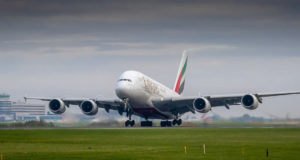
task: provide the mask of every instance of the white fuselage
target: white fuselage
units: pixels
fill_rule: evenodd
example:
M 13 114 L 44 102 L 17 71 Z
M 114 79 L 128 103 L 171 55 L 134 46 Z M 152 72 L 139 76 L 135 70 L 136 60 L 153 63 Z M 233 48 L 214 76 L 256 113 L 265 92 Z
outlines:
M 126 71 L 122 73 L 118 81 L 115 90 L 117 96 L 121 99 L 127 99 L 129 104 L 133 111 L 133 114 L 138 115 L 147 119 L 149 118 L 168 119 L 175 118 L 171 113 L 165 113 L 160 111 L 153 105 L 152 100 L 154 98 L 162 98 L 162 99 L 170 97 L 175 97 L 180 96 L 176 92 L 160 83 L 145 75 L 139 72 L 135 71 Z

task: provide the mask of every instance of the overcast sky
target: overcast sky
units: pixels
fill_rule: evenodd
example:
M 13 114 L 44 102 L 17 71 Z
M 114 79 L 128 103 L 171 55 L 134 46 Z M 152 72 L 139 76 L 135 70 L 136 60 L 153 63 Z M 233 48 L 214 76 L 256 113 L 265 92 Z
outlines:
M 79 1 L 74 0 L 66 1 L 55 0 L 31 1 L 0 0 L 0 92 L 10 93 L 14 100 L 20 99 L 25 96 L 116 98 L 114 91 L 115 84 L 118 77 L 123 71 L 131 69 L 140 71 L 170 87 L 173 87 L 179 63 L 183 50 L 189 50 L 190 54 L 184 95 L 213 95 L 243 93 L 259 93 L 300 90 L 300 0 L 267 0 L 211 1 L 172 0 L 142 1 L 111 0 L 105 1 Z M 225 117 L 234 116 L 240 116 L 246 113 L 251 115 L 269 117 L 300 117 L 300 96 L 287 96 L 264 99 L 264 103 L 256 111 L 250 111 L 238 106 L 228 110 L 223 107 L 213 109 L 213 112 Z

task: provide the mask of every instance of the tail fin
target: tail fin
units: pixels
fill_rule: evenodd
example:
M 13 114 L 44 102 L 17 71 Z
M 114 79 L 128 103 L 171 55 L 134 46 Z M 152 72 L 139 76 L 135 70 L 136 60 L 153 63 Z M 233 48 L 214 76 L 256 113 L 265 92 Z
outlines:
M 185 79 L 185 74 L 187 66 L 188 56 L 187 52 L 185 51 L 184 50 L 180 63 L 177 75 L 174 87 L 174 91 L 178 93 L 179 94 L 181 94 L 182 93 L 184 89 Z

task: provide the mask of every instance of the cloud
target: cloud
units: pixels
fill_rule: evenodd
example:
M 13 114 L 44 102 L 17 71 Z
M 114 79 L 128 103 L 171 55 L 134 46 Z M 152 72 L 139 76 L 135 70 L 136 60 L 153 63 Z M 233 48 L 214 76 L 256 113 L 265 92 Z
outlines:
M 300 24 L 298 20 L 300 17 L 299 7 L 299 2 L 294 0 L 281 1 L 277 0 L 270 1 L 266 0 L 261 1 L 257 0 L 251 1 L 227 1 L 225 2 L 220 0 L 214 1 L 203 0 L 199 1 L 190 0 L 184 1 L 173 1 L 169 0 L 163 1 L 156 1 L 158 0 L 144 2 L 138 1 L 124 1 L 120 0 L 106 1 L 87 1 L 84 3 L 81 1 L 65 1 L 63 2 L 55 0 L 49 1 L 40 1 L 30 0 L 25 3 L 13 0 L 11 1 L 0 1 L 0 19 L 2 23 L 0 28 L 7 30 L 41 30 L 50 30 L 69 32 L 75 29 L 80 31 L 80 28 L 90 27 L 94 29 L 86 30 L 85 32 L 94 31 L 104 29 L 123 29 L 127 30 L 131 28 L 135 30 L 143 28 L 146 30 L 160 30 L 172 28 L 177 31 L 184 30 L 197 30 L 200 28 L 205 29 L 220 30 L 220 29 L 233 31 L 232 29 L 246 31 L 250 29 L 257 28 L 261 29 L 272 28 L 282 29 L 286 27 L 299 30 Z M 97 26 L 95 28 L 90 26 Z
M 225 44 L 212 44 L 190 43 L 183 43 L 185 42 L 177 43 L 169 43 L 167 42 L 163 43 L 151 42 L 143 41 L 145 42 L 115 41 L 105 40 L 101 38 L 89 36 L 80 35 L 72 35 L 74 36 L 54 37 L 49 37 L 29 39 L 25 40 L 7 40 L 2 43 L 7 44 L 12 47 L 3 48 L 0 52 L 0 57 L 10 56 L 11 57 L 18 57 L 25 60 L 27 59 L 32 60 L 38 60 L 42 58 L 51 59 L 55 59 L 58 57 L 62 58 L 75 57 L 86 57 L 103 55 L 126 56 L 132 56 L 136 55 L 140 56 L 151 55 L 168 55 L 177 54 L 185 50 L 189 50 L 196 53 L 197 52 L 217 51 L 228 50 L 233 50 L 238 47 Z
M 143 2 L 135 0 L 136 1 L 125 1 L 119 0 L 107 1 L 103 0 L 99 1 L 86 1 L 86 3 L 77 0 L 73 1 L 65 1 L 63 2 L 55 0 L 49 1 L 40 1 L 30 0 L 25 3 L 18 1 L 10 0 L 12 1 L 1 1 L 1 10 L 3 17 L 9 16 L 10 17 L 36 17 L 53 19 L 58 22 L 78 20 L 84 22 L 96 21 L 107 22 L 117 22 L 117 23 L 129 21 L 134 21 L 149 20 L 155 21 L 167 18 L 176 18 L 197 17 L 201 16 L 210 17 L 214 17 L 218 16 L 223 17 L 243 18 L 256 17 L 270 17 L 277 15 L 286 16 L 296 16 L 299 11 L 295 5 L 300 3 L 294 0 L 281 1 L 277 0 L 269 1 L 261 1 L 257 0 L 247 1 L 227 1 L 225 2 L 220 0 L 212 1 L 203 0 L 199 1 L 190 0 L 184 1 L 174 1 L 170 0 L 164 1 L 158 1 L 158 0 Z M 295 14 L 288 14 L 291 12 Z

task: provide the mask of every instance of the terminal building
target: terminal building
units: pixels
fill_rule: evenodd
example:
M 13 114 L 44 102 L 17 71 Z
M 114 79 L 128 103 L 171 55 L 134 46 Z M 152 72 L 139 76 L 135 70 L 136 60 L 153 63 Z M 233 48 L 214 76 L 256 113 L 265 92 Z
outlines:
M 12 102 L 11 109 L 11 115 L 12 113 L 15 117 L 14 119 L 17 121 L 26 121 L 35 120 L 39 120 L 39 117 L 45 115 L 46 111 L 45 110 L 45 105 L 35 104 L 28 104 L 21 102 Z
M 0 121 L 2 121 L 2 122 L 6 120 L 7 119 L 12 119 L 11 116 L 11 110 L 12 102 L 10 100 L 10 96 L 6 94 L 0 94 Z
M 0 122 L 22 121 L 43 120 L 48 121 L 46 120 L 53 121 L 57 121 L 62 119 L 63 118 L 59 115 L 55 115 L 51 114 L 48 112 L 46 114 L 46 108 L 44 104 L 29 104 L 22 102 L 12 102 L 10 99 L 10 95 L 6 94 L 0 94 Z

